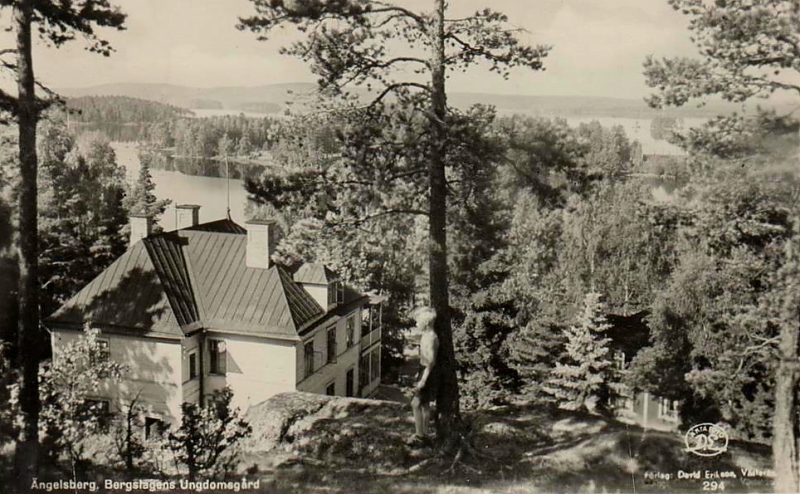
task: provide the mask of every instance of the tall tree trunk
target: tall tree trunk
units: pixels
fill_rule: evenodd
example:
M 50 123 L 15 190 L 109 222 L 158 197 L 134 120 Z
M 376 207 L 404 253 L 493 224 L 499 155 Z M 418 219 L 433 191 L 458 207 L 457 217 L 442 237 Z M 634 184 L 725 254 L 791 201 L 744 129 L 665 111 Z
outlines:
M 449 437 L 459 421 L 459 396 L 450 315 L 447 256 L 447 187 L 445 169 L 445 158 L 447 150 L 445 71 L 445 37 L 444 24 L 445 0 L 435 0 L 435 21 L 432 34 L 432 87 L 431 96 L 434 145 L 429 160 L 430 215 L 429 220 L 430 247 L 429 260 L 430 292 L 431 304 L 437 315 L 435 322 L 435 330 L 439 340 L 439 349 L 437 357 L 441 381 L 436 399 L 437 411 L 439 415 L 438 430 L 440 437 Z
M 800 424 L 798 422 L 798 383 L 800 379 L 800 361 L 798 357 L 798 345 L 800 341 L 800 321 L 798 317 L 800 310 L 797 306 L 800 296 L 796 293 L 786 293 L 785 307 L 782 307 L 782 321 L 779 345 L 779 365 L 776 377 L 775 392 L 775 411 L 773 419 L 773 457 L 776 475 L 775 493 L 800 493 L 800 455 L 798 457 Z M 787 264 L 794 264 L 794 269 L 789 267 L 789 278 L 800 270 L 797 265 L 800 261 L 800 239 L 796 238 L 800 221 L 800 207 L 795 210 L 795 238 L 788 240 L 785 255 Z M 785 286 L 792 292 L 797 289 L 797 281 L 783 280 L 788 282 Z M 800 162 L 800 151 L 797 158 Z M 800 177 L 800 166 L 797 173 Z
M 20 278 L 19 287 L 18 353 L 22 370 L 22 380 L 19 396 L 23 425 L 16 453 L 17 471 L 21 489 L 30 490 L 32 477 L 36 475 L 38 464 L 38 429 L 39 407 L 38 373 L 40 340 L 39 333 L 38 249 L 36 128 L 38 116 L 32 60 L 31 25 L 32 21 L 32 10 L 31 1 L 15 2 L 14 21 L 16 29 L 17 54 L 18 112 L 20 181 L 18 197 L 19 201 L 19 246 L 18 250 Z

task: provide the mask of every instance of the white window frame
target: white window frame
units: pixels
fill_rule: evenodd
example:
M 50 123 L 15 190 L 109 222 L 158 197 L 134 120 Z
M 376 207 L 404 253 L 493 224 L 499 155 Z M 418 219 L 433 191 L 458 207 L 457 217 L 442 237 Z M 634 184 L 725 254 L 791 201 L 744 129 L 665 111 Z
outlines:
M 95 365 L 100 363 L 111 362 L 110 338 L 97 338 L 98 347 L 100 348 L 96 355 L 92 355 L 92 364 Z
M 304 374 L 304 378 L 308 378 L 309 376 L 313 375 L 316 370 L 315 367 L 315 359 L 314 357 L 315 353 L 314 342 L 313 338 L 303 343 Z M 311 349 L 310 353 L 308 350 L 309 346 Z
M 153 441 L 157 439 L 162 436 L 157 429 L 161 426 L 165 432 L 167 428 L 167 424 L 161 417 L 151 416 L 145 416 L 144 421 L 142 434 L 145 441 Z M 152 425 L 156 427 L 156 431 L 152 431 L 148 426 L 148 420 L 156 421 Z
M 666 421 L 675 422 L 679 421 L 678 414 L 678 408 L 679 404 L 677 400 L 670 400 L 666 398 L 659 398 L 658 417 Z
M 197 349 L 193 349 L 189 351 L 187 358 L 188 372 L 188 380 L 190 381 L 199 378 L 199 365 L 198 354 Z M 192 357 L 194 357 L 194 373 L 192 372 L 193 368 L 192 363 Z
M 350 348 L 354 346 L 356 342 L 356 317 L 355 312 L 347 317 L 345 324 L 345 330 L 346 348 Z
M 224 339 L 210 338 L 206 341 L 208 342 L 209 364 L 209 374 L 223 376 L 227 375 L 227 344 Z M 214 369 L 213 363 L 215 352 L 217 355 L 216 359 L 217 369 Z M 216 343 L 216 352 L 211 350 Z M 223 350 L 219 350 L 219 346 L 223 346 Z

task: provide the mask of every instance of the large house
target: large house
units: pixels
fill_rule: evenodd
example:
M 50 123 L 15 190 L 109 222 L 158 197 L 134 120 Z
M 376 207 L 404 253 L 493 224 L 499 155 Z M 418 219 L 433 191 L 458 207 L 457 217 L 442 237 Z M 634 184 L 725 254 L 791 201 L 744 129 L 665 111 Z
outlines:
M 79 337 L 86 322 L 100 329 L 106 357 L 127 365 L 128 372 L 122 380 L 106 383 L 87 399 L 104 401 L 112 411 L 135 399 L 146 409 L 146 427 L 161 423 L 171 424 L 180 419 L 181 402 L 203 403 L 226 385 L 233 390 L 235 404 L 245 409 L 283 391 L 299 391 L 344 396 L 369 396 L 380 382 L 381 298 L 358 293 L 343 284 L 335 272 L 320 264 L 303 264 L 294 273 L 271 261 L 276 242 L 274 221 L 249 221 L 244 228 L 229 219 L 199 224 L 199 205 L 177 206 L 178 230 L 153 235 L 149 218 L 131 216 L 131 244 L 125 253 L 45 321 L 51 333 L 54 359 L 62 346 Z

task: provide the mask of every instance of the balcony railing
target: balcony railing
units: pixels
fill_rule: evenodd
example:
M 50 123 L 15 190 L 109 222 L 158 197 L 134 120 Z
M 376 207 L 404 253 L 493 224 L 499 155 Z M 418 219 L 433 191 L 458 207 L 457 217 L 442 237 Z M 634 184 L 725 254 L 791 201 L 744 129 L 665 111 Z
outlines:
M 372 345 L 380 340 L 382 335 L 382 328 L 379 326 L 363 336 L 360 341 L 360 344 L 362 351 L 368 348 Z

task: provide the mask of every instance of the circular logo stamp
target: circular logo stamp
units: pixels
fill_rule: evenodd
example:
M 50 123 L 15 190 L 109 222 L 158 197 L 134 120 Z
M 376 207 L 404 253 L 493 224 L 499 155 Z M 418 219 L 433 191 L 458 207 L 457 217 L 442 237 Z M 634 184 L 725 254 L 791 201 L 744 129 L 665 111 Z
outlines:
M 729 438 L 727 432 L 721 427 L 712 423 L 702 423 L 693 426 L 685 433 L 685 442 L 687 451 L 696 455 L 706 457 L 711 457 L 719 455 L 727 451 Z

